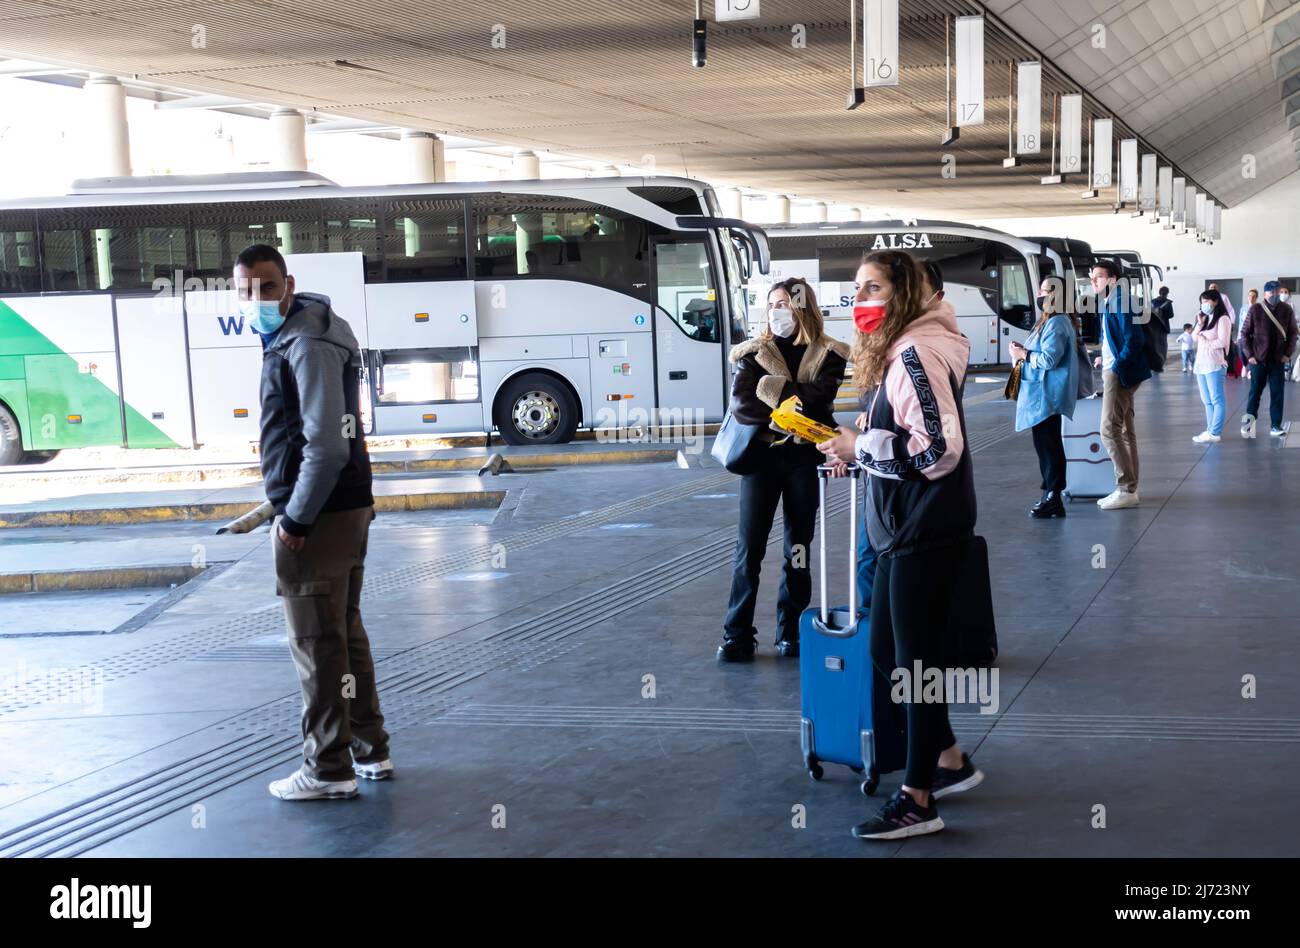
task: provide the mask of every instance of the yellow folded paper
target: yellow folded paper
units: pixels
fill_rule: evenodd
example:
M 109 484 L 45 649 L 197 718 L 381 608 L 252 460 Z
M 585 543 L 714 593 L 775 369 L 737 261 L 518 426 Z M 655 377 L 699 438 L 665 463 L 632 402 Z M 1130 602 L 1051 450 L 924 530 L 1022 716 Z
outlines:
M 802 412 L 801 403 L 797 396 L 791 396 L 772 412 L 772 422 L 784 432 L 795 435 L 815 444 L 824 442 L 837 435 L 837 429 L 829 427 L 805 416 Z

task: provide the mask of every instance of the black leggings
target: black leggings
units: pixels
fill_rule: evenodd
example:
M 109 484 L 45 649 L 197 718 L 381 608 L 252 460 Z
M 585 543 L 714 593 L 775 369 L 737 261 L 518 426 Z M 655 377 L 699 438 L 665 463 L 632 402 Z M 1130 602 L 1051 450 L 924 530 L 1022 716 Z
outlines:
M 945 668 L 944 643 L 956 580 L 965 548 L 959 543 L 920 552 L 879 558 L 872 594 L 870 620 L 870 647 L 874 664 L 894 687 L 894 668 L 904 669 L 914 678 L 914 662 L 919 661 L 923 670 Z M 907 727 L 907 763 L 904 783 L 918 790 L 931 789 L 940 753 L 957 743 L 950 727 L 946 699 L 933 704 L 922 701 L 922 682 L 914 681 L 911 701 L 905 704 Z
M 1066 487 L 1066 458 L 1063 445 L 1062 426 L 1062 416 L 1058 414 L 1049 416 L 1031 428 L 1034 447 L 1038 457 L 1041 475 L 1041 489 L 1045 491 L 1064 491 Z

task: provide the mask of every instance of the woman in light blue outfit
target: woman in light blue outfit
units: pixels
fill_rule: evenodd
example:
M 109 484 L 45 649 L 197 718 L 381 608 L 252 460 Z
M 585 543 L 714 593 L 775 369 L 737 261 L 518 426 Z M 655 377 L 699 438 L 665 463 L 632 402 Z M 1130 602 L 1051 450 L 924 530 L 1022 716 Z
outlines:
M 1031 430 L 1042 477 L 1042 498 L 1029 511 L 1030 518 L 1045 519 L 1066 516 L 1063 494 L 1066 487 L 1066 461 L 1062 436 L 1061 415 L 1072 418 L 1078 394 L 1079 362 L 1075 327 L 1060 305 L 1062 290 L 1059 280 L 1050 279 L 1043 281 L 1037 301 L 1040 316 L 1024 345 L 1012 344 L 1012 360 L 1024 360 L 1016 409 L 1016 431 Z

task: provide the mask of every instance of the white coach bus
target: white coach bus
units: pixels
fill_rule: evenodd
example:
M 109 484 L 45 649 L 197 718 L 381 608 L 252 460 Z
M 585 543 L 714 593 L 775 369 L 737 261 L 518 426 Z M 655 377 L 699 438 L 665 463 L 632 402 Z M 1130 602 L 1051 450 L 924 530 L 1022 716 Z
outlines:
M 745 281 L 769 264 L 764 231 L 722 216 L 711 188 L 680 178 L 613 178 L 342 188 L 316 175 L 256 172 L 215 176 L 102 179 L 77 182 L 69 196 L 0 203 L 0 463 L 14 463 L 25 453 L 80 446 L 180 447 L 257 441 L 260 341 L 242 319 L 228 281 L 235 255 L 248 244 L 268 243 L 282 250 L 299 291 L 324 293 L 353 328 L 365 354 L 362 380 L 367 432 L 376 435 L 498 431 L 509 444 L 567 442 L 578 427 L 717 422 L 728 399 L 727 350 L 746 335 Z
M 971 363 L 977 365 L 1009 364 L 1009 343 L 1025 339 L 1035 320 L 1034 302 L 1041 276 L 1064 272 L 1058 253 L 1052 248 L 993 229 L 958 223 L 935 221 L 878 221 L 767 226 L 773 265 L 768 282 L 750 279 L 750 323 L 760 325 L 765 316 L 766 290 L 772 281 L 800 275 L 818 288 L 818 300 L 826 312 L 828 333 L 851 343 L 854 330 L 851 311 L 855 275 L 864 253 L 877 250 L 902 250 L 939 266 L 945 283 L 945 297 L 956 309 L 959 327 L 971 342 Z

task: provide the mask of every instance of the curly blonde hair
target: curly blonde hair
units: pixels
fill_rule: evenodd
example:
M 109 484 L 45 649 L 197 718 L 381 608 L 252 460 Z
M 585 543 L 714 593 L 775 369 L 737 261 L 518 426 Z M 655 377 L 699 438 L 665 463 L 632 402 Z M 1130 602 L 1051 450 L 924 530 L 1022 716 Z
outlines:
M 878 251 L 865 254 L 861 263 L 874 265 L 882 270 L 892 285 L 892 293 L 886 305 L 886 315 L 883 324 L 871 334 L 857 333 L 851 354 L 854 382 L 860 393 L 865 393 L 879 385 L 886 369 L 889 351 L 908 326 L 924 313 L 926 275 L 922 266 L 912 255 L 901 251 Z

